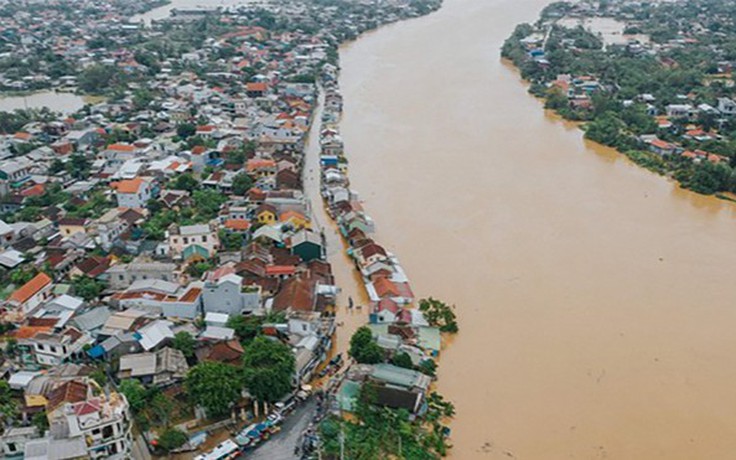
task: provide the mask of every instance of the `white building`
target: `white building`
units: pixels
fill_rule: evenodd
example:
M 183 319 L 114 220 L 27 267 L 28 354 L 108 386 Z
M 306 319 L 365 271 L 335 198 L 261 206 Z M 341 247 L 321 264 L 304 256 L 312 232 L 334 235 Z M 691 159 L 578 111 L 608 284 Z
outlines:
M 229 315 L 239 315 L 252 312 L 260 307 L 260 293 L 256 291 L 245 291 L 242 285 L 243 278 L 235 274 L 229 274 L 221 277 L 216 281 L 207 281 L 204 286 L 203 291 L 203 305 L 205 313 L 223 313 Z
M 116 196 L 119 207 L 136 208 L 144 208 L 149 199 L 153 196 L 153 187 L 151 181 L 140 177 L 132 179 L 124 180 L 112 183 L 111 185 L 116 191 Z

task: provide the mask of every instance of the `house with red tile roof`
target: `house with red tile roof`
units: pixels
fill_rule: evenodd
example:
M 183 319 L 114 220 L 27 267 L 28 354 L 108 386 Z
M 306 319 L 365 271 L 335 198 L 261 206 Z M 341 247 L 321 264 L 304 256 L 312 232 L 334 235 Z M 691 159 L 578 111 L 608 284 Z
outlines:
M 52 285 L 52 279 L 42 271 L 22 286 L 14 291 L 8 299 L 8 304 L 17 308 L 25 315 L 31 312 L 50 296 Z

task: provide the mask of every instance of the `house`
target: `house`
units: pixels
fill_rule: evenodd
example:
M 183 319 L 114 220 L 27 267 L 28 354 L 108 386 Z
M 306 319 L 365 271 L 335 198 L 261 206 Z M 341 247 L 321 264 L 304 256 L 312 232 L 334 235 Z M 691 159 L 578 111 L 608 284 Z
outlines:
M 650 142 L 649 147 L 650 151 L 659 155 L 664 156 L 673 154 L 676 150 L 676 146 L 668 142 L 659 139 L 655 139 Z
M 214 256 L 219 246 L 219 241 L 216 224 L 211 223 L 209 224 L 203 224 L 180 226 L 173 224 L 169 228 L 167 233 L 170 255 L 173 257 L 180 257 L 187 248 L 195 245 L 205 249 L 209 257 Z
M 122 218 L 123 208 L 112 208 L 95 221 L 95 225 L 98 242 L 103 249 L 109 251 L 124 233 L 129 229 L 130 225 L 129 221 Z
M 92 382 L 87 383 L 79 380 L 70 380 L 61 384 L 45 396 L 47 400 L 46 411 L 50 429 L 47 437 L 26 443 L 25 450 L 25 458 L 53 458 L 49 453 L 58 441 L 77 443 L 75 454 L 64 458 L 121 459 L 130 457 L 132 439 L 130 431 L 132 426 L 128 403 L 123 395 L 112 390 L 106 391 L 94 387 Z
M 728 98 L 722 97 L 718 99 L 717 109 L 720 113 L 720 114 L 726 117 L 730 117 L 736 115 L 736 100 Z
M 302 261 L 307 262 L 316 259 L 321 259 L 323 256 L 322 239 L 318 233 L 304 229 L 295 234 L 291 239 L 291 253 L 300 257 Z
M 79 276 L 86 276 L 92 278 L 97 278 L 104 274 L 109 267 L 112 259 L 108 256 L 101 256 L 91 255 L 80 262 L 70 270 L 69 275 L 72 278 Z
M 139 279 L 131 284 L 126 290 L 111 295 L 111 302 L 123 308 L 133 308 L 137 310 L 144 311 L 152 315 L 161 316 L 168 318 L 195 319 L 199 314 L 201 309 L 202 297 L 201 283 L 193 283 L 188 286 L 182 286 L 171 282 L 153 279 Z
M 250 227 L 250 223 L 246 220 L 242 219 L 227 219 L 223 224 L 224 228 L 231 232 L 244 233 L 248 231 Z
M 20 459 L 24 458 L 25 443 L 41 437 L 38 432 L 38 428 L 34 426 L 30 426 L 28 427 L 18 427 L 7 429 L 0 438 L 0 456 L 8 460 L 15 459 Z
M 46 273 L 41 272 L 11 294 L 7 301 L 9 305 L 18 309 L 20 313 L 24 316 L 31 312 L 50 296 L 52 285 L 52 279 Z
M 118 379 L 125 379 L 134 378 L 147 385 L 162 386 L 174 383 L 183 379 L 189 369 L 185 356 L 181 351 L 168 347 L 166 347 L 156 352 L 148 352 L 121 356 L 118 374 Z
M 292 210 L 288 210 L 283 212 L 280 216 L 280 221 L 283 223 L 287 223 L 296 229 L 307 229 L 311 228 L 311 223 L 309 219 L 302 213 L 297 211 Z
M 135 177 L 137 178 L 124 180 L 112 183 L 111 187 L 115 189 L 118 206 L 130 208 L 144 208 L 153 195 L 153 186 L 150 180 L 140 177 Z
M 109 287 L 115 290 L 122 290 L 128 287 L 133 283 L 139 280 L 159 280 L 169 282 L 175 282 L 178 278 L 177 265 L 172 263 L 156 262 L 133 262 L 126 264 L 120 264 L 110 267 L 107 271 Z
M 384 363 L 372 365 L 356 365 L 351 368 L 339 391 L 338 400 L 343 399 L 345 393 L 349 392 L 355 398 L 361 385 L 369 385 L 375 395 L 375 403 L 378 405 L 398 409 L 405 409 L 414 414 L 422 414 L 426 407 L 426 398 L 432 378 L 420 372 Z M 348 410 L 351 405 L 347 405 Z
M 282 169 L 276 173 L 276 185 L 278 189 L 298 189 L 300 186 L 300 178 L 299 174 L 294 171 L 290 169 Z
M 195 353 L 199 362 L 209 361 L 213 361 L 236 365 L 240 365 L 242 362 L 242 357 L 244 353 L 244 349 L 238 340 L 227 340 L 213 343 L 209 343 L 204 346 L 197 349 Z
M 372 314 L 371 312 L 370 319 L 371 323 L 378 324 L 390 324 L 397 321 L 401 308 L 396 302 L 389 298 L 385 298 L 374 304 Z
M 670 104 L 666 106 L 666 115 L 670 118 L 689 118 L 695 115 L 696 110 L 692 105 L 688 104 Z
M 57 222 L 60 234 L 64 237 L 68 237 L 76 233 L 85 233 L 89 223 L 88 219 L 82 218 L 64 217 Z
M 0 247 L 6 247 L 13 243 L 15 239 L 15 232 L 14 228 L 9 225 L 4 221 L 0 220 Z
M 256 209 L 255 214 L 258 223 L 264 225 L 274 225 L 278 220 L 278 213 L 276 208 L 272 205 L 266 203 L 262 204 Z
M 246 93 L 248 97 L 252 98 L 256 98 L 263 97 L 266 93 L 268 87 L 267 83 L 263 82 L 248 82 L 246 85 Z
M 404 282 L 393 281 L 387 277 L 377 277 L 370 283 L 366 284 L 366 288 L 370 299 L 374 302 L 379 302 L 380 300 L 388 298 L 401 305 L 410 303 L 414 300 L 414 296 L 408 283 Z
M 361 266 L 367 266 L 380 261 L 388 259 L 388 255 L 384 248 L 376 243 L 371 242 L 355 250 L 355 255 L 358 261 Z
M 311 278 L 305 275 L 291 277 L 284 281 L 282 286 L 274 298 L 272 306 L 274 311 L 314 311 L 316 304 L 316 295 L 315 291 L 316 285 L 315 281 Z
M 31 160 L 26 157 L 16 157 L 14 158 L 0 161 L 0 182 L 3 186 L 3 194 L 8 193 L 7 187 L 11 185 L 17 186 L 25 182 L 30 179 L 31 172 L 35 165 Z
M 92 338 L 73 328 L 68 328 L 59 334 L 42 332 L 37 333 L 31 337 L 23 339 L 19 339 L 18 343 L 21 345 L 29 346 L 37 363 L 44 366 L 56 366 L 66 361 L 74 356 L 81 355 L 83 346 L 93 343 Z
M 206 313 L 214 312 L 217 313 L 224 313 L 230 315 L 241 315 L 247 313 L 251 313 L 260 307 L 260 294 L 257 290 L 247 289 L 243 288 L 243 278 L 233 273 L 230 273 L 220 277 L 216 280 L 209 280 L 205 282 L 203 289 L 203 308 Z

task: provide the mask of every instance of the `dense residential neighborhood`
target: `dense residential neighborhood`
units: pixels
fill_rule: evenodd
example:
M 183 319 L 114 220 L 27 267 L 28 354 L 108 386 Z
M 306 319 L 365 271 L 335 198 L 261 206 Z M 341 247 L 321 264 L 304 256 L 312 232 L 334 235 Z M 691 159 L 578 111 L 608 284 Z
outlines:
M 452 416 L 451 406 L 430 390 L 443 332 L 456 332 L 452 308 L 432 299 L 417 302 L 398 258 L 370 237 L 376 227 L 349 186 L 346 158 L 338 126 L 342 108 L 338 79 L 337 45 L 379 25 L 429 13 L 440 6 L 435 1 L 290 1 L 272 5 L 186 11 L 147 26 L 128 19 L 161 3 L 57 0 L 42 6 L 32 1 L 0 3 L 0 91 L 51 89 L 95 96 L 79 110 L 63 114 L 32 108 L 0 113 L 0 319 L 3 351 L 0 360 L 1 447 L 6 458 L 134 458 L 178 452 L 203 452 L 199 458 L 224 458 L 261 445 L 304 400 L 319 399 L 315 420 L 326 424 L 302 439 L 303 455 L 335 455 L 335 439 L 329 434 L 348 412 L 364 418 L 372 408 L 387 407 L 413 423 L 404 448 L 425 452 L 429 459 L 446 454 L 446 429 L 435 416 L 430 426 L 422 418 L 429 412 Z M 346 241 L 371 302 L 365 313 L 368 325 L 357 332 L 348 358 L 335 353 L 336 313 L 340 306 L 323 233 L 303 188 L 305 146 L 312 121 L 319 123 L 323 199 Z M 367 448 L 348 435 L 348 448 L 357 454 Z M 312 120 L 321 102 L 322 119 Z

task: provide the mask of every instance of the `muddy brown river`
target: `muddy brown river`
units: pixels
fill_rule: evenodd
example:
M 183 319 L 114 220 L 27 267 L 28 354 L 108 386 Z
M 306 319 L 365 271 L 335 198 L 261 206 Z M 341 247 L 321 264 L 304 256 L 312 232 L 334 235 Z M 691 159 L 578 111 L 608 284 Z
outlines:
M 398 254 L 419 296 L 434 295 L 457 305 L 461 331 L 442 354 L 439 390 L 456 403 L 458 415 L 452 425 L 453 459 L 736 459 L 736 287 L 736 222 L 733 205 L 677 189 L 677 185 L 635 166 L 613 151 L 584 142 L 580 130 L 543 112 L 541 103 L 528 95 L 517 73 L 499 60 L 499 47 L 518 22 L 535 20 L 545 0 L 446 0 L 444 7 L 433 15 L 382 28 L 343 48 L 341 83 L 346 102 L 342 128 L 350 163 L 351 179 L 378 227 L 376 239 Z M 348 267 L 332 257 L 346 292 L 351 292 Z M 365 318 L 348 316 L 347 329 Z

